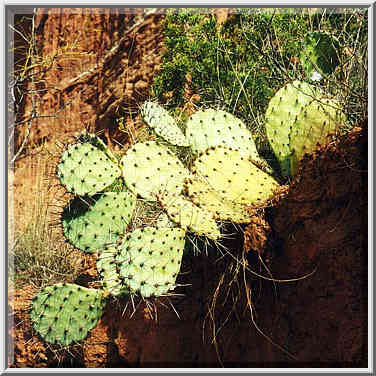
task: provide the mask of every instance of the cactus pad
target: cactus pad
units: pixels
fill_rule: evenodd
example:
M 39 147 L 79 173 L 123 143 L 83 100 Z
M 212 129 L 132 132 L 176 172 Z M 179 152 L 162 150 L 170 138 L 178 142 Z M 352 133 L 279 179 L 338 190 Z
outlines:
M 236 203 L 225 198 L 211 187 L 204 181 L 200 179 L 187 178 L 186 185 L 187 193 L 192 202 L 199 207 L 212 213 L 215 220 L 230 221 L 236 223 L 247 223 L 250 221 L 251 215 L 242 204 Z
M 329 135 L 332 134 L 336 134 L 345 121 L 345 117 L 341 110 L 339 110 L 339 105 L 336 101 L 328 99 L 322 99 L 320 102 L 314 101 L 304 107 L 303 111 L 299 114 L 294 122 L 290 143 L 290 148 L 293 153 L 291 157 L 291 171 L 293 176 L 296 173 L 299 162 L 306 153 L 312 153 L 318 145 L 316 144 L 325 144 Z
M 130 191 L 117 193 L 111 192 L 84 199 L 78 197 L 73 200 L 67 205 L 62 214 L 62 222 L 64 234 L 71 244 L 80 249 L 89 253 L 92 253 L 103 248 L 106 244 L 116 242 L 120 236 L 124 233 L 131 219 L 136 203 L 136 198 Z
M 147 101 L 142 105 L 141 110 L 141 114 L 145 122 L 154 130 L 156 134 L 160 136 L 173 145 L 180 146 L 190 146 L 186 139 L 184 135 L 178 126 L 174 118 L 168 114 L 168 113 L 165 109 L 155 102 Z
M 165 212 L 161 212 L 158 216 L 158 217 L 156 221 L 156 226 L 159 227 L 168 228 L 172 228 L 177 227 L 177 224 L 171 220 L 169 216 Z
M 121 161 L 123 174 L 125 182 L 129 189 L 143 198 L 152 201 L 156 201 L 156 194 L 162 191 L 175 192 L 181 192 L 185 178 L 189 175 L 189 171 L 184 166 L 180 160 L 166 147 L 154 141 L 138 143 L 128 150 L 126 154 Z
M 31 319 L 34 329 L 48 342 L 54 344 L 68 345 L 86 338 L 88 333 L 97 323 L 102 314 L 105 301 L 102 291 L 86 288 L 72 284 L 60 283 L 55 285 L 46 287 L 33 299 L 31 315 Z
M 265 116 L 265 126 L 268 139 L 271 146 L 280 164 L 282 175 L 286 176 L 290 175 L 290 159 L 291 152 L 289 146 L 290 136 L 294 120 L 305 105 L 312 101 L 313 98 L 319 95 L 315 87 L 306 83 L 298 81 L 294 81 L 280 89 L 270 101 Z
M 118 253 L 118 250 L 115 245 L 111 245 L 105 247 L 99 254 L 97 261 L 97 269 L 102 279 L 102 285 L 104 290 L 109 292 L 112 296 L 118 296 L 129 292 L 127 287 L 123 286 L 122 281 L 120 277 L 118 264 L 116 262 L 116 257 Z
M 271 197 L 274 191 L 279 185 L 275 179 L 250 162 L 248 158 L 243 157 L 237 150 L 221 146 L 215 148 L 211 148 L 197 158 L 194 162 L 192 171 L 198 179 L 202 179 L 213 189 L 226 199 L 233 202 L 243 204 L 260 204 Z
M 114 159 L 112 155 L 102 142 L 94 135 L 90 136 L 95 139 L 95 143 L 100 146 L 102 145 L 102 150 L 95 146 L 91 142 L 77 143 L 70 146 L 62 155 L 57 170 L 57 174 L 61 182 L 69 192 L 79 195 L 92 195 L 102 191 L 113 183 L 121 175 L 121 171 Z
M 178 224 L 185 230 L 196 234 L 200 236 L 204 236 L 213 240 L 217 240 L 221 237 L 220 231 L 216 223 L 212 214 L 208 211 L 200 208 L 184 197 L 184 196 L 176 194 L 173 195 L 166 192 L 158 195 L 158 200 L 171 219 Z
M 117 164 L 118 162 L 117 158 L 114 155 L 110 150 L 100 138 L 94 134 L 88 133 L 89 132 L 85 132 L 78 137 L 78 142 L 83 143 L 89 143 L 103 152 L 107 155 L 110 160 Z
M 301 52 L 300 56 L 300 60 L 308 77 L 312 78 L 312 74 L 315 72 L 327 74 L 331 74 L 339 64 L 338 52 L 340 48 L 340 43 L 336 38 L 326 33 L 320 32 L 314 32 L 306 35 L 304 42 L 304 47 Z
M 192 115 L 189 119 L 186 126 L 186 137 L 189 142 L 194 153 L 197 154 L 204 152 L 207 148 L 219 145 L 235 148 L 244 156 L 249 156 L 257 160 L 259 156 L 251 134 L 242 121 L 231 114 L 222 110 L 206 109 L 208 110 L 199 111 Z
M 176 279 L 180 269 L 185 243 L 185 231 L 179 228 L 166 228 L 147 227 L 137 230 L 127 235 L 121 245 L 118 246 L 118 252 L 116 258 L 120 277 L 124 286 L 128 288 L 130 294 L 138 294 L 144 297 L 160 296 L 175 288 Z

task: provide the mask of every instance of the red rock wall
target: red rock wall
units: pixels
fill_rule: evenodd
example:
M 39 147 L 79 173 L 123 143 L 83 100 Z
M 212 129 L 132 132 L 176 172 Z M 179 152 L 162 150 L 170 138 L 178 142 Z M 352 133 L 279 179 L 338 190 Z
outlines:
M 136 113 L 138 102 L 148 96 L 152 77 L 159 68 L 162 37 L 160 21 L 163 15 L 155 14 L 146 17 L 143 22 L 142 9 L 115 8 L 111 9 L 59 8 L 40 8 L 37 13 L 35 23 L 36 54 L 33 58 L 34 66 L 32 78 L 28 79 L 27 90 L 36 89 L 37 93 L 25 95 L 23 110 L 19 113 L 17 121 L 25 121 L 32 116 L 34 107 L 36 116 L 31 127 L 29 148 L 39 144 L 45 140 L 53 140 L 87 128 L 92 131 L 98 132 L 104 130 L 107 137 L 126 141 L 115 125 L 112 117 L 126 114 L 131 117 Z M 20 127 L 16 137 L 16 150 L 21 145 L 27 127 L 26 123 Z

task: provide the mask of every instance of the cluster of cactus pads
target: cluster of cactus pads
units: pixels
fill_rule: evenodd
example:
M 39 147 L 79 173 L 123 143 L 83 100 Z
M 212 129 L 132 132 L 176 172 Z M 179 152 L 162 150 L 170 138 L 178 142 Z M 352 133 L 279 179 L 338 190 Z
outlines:
M 306 153 L 312 153 L 318 145 L 326 143 L 328 136 L 339 132 L 345 121 L 345 117 L 340 108 L 339 104 L 336 100 L 327 98 L 319 89 L 307 83 L 298 81 L 293 81 L 280 89 L 270 101 L 265 116 L 265 126 L 268 139 L 271 146 L 280 165 L 282 175 L 286 177 L 293 176 L 296 174 L 299 162 Z
M 97 254 L 97 267 L 101 282 L 101 289 L 86 288 L 72 284 L 58 284 L 44 288 L 33 300 L 31 318 L 35 329 L 47 342 L 65 345 L 84 339 L 100 318 L 107 297 L 128 295 L 149 298 L 166 295 L 176 287 L 176 280 L 180 270 L 187 232 L 215 241 L 221 240 L 220 222 L 249 223 L 253 213 L 246 208 L 265 205 L 279 185 L 268 169 L 257 167 L 265 164 L 259 155 L 251 134 L 242 121 L 224 111 L 200 110 L 188 119 L 185 135 L 174 119 L 158 104 L 148 101 L 140 108 L 143 119 L 164 141 L 139 142 L 130 147 L 119 161 L 96 135 L 85 133 L 62 153 L 57 169 L 57 175 L 65 189 L 75 196 L 62 211 L 61 220 L 64 235 L 73 246 L 85 252 Z M 266 128 L 270 143 L 280 163 L 283 174 L 288 175 L 295 171 L 300 158 L 325 139 L 327 134 L 334 131 L 342 118 L 334 101 L 324 98 L 309 84 L 293 82 L 280 90 L 270 102 L 266 115 Z M 129 232 L 134 223 L 133 218 L 138 199 L 153 202 L 164 212 L 156 226 L 144 225 Z M 188 169 L 170 149 L 169 145 L 188 148 L 195 158 Z M 120 178 L 120 188 L 114 188 Z

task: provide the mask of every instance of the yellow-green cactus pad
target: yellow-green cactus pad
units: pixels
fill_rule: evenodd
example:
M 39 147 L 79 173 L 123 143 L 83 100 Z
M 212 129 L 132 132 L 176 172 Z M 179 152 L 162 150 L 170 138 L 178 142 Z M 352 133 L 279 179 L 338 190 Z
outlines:
M 214 219 L 224 221 L 230 221 L 236 223 L 247 223 L 250 221 L 251 215 L 243 205 L 229 200 L 224 197 L 210 186 L 204 180 L 196 178 L 187 178 L 186 185 L 187 194 L 194 204 L 203 209 L 210 211 L 213 215 Z
M 156 194 L 164 191 L 180 193 L 183 186 L 184 180 L 189 174 L 189 170 L 187 170 L 179 159 L 165 146 L 153 141 L 138 143 L 128 150 L 126 154 L 121 161 L 123 176 L 126 184 L 129 189 L 136 194 L 147 200 L 156 201 Z
M 66 150 L 63 153 L 57 168 L 57 175 L 61 182 L 69 192 L 78 195 L 92 195 L 102 191 L 113 183 L 121 175 L 121 171 L 118 165 L 113 159 L 114 158 L 110 152 L 101 141 L 96 136 L 92 136 L 95 140 L 97 145 L 102 146 L 103 150 L 99 149 L 90 142 L 78 143 L 72 145 Z
M 274 191 L 279 185 L 277 181 L 272 177 L 253 164 L 248 158 L 243 157 L 239 151 L 218 145 L 217 147 L 208 149 L 205 153 L 201 154 L 194 162 L 192 170 L 194 175 L 199 179 L 203 179 L 208 185 L 226 199 L 233 202 L 243 204 L 260 204 L 264 201 L 272 197 Z
M 123 286 L 127 288 L 129 294 L 135 295 L 139 295 L 145 298 L 164 295 L 175 288 L 176 279 L 180 269 L 185 243 L 185 231 L 180 228 L 168 228 L 146 227 L 134 231 L 126 236 L 122 244 L 118 246 L 117 254 L 115 259 Z
M 34 297 L 32 302 L 31 321 L 34 328 L 46 341 L 53 344 L 70 345 L 71 343 L 80 341 L 86 338 L 90 330 L 95 327 L 101 315 L 105 303 L 103 291 L 82 287 L 74 284 L 60 283 L 44 288 Z
M 136 202 L 136 198 L 130 191 L 126 192 L 110 192 L 84 199 L 80 197 L 76 198 L 69 203 L 64 210 L 61 217 L 64 234 L 70 243 L 76 247 L 88 253 L 93 253 L 103 248 L 107 244 L 115 243 L 121 235 L 123 235 L 132 217 Z
M 170 218 L 175 222 L 183 229 L 196 234 L 200 236 L 204 236 L 213 240 L 217 240 L 221 237 L 220 231 L 211 212 L 200 208 L 184 197 L 184 196 L 176 194 L 169 194 L 165 192 L 158 195 L 158 200 Z
M 173 145 L 180 146 L 189 146 L 189 145 L 183 133 L 175 120 L 165 109 L 155 102 L 147 101 L 141 107 L 141 114 L 143 119 L 148 125 L 148 126 L 154 130 L 156 134 L 160 136 Z
M 242 121 L 226 111 L 220 110 L 206 109 L 208 110 L 199 111 L 193 114 L 189 119 L 186 125 L 186 137 L 191 146 L 192 151 L 196 154 L 202 153 L 210 147 L 221 145 L 238 149 L 241 154 L 246 157 L 249 156 L 256 160 L 260 158 L 257 151 L 254 141 L 250 132 Z
M 306 153 L 312 153 L 318 145 L 318 144 L 323 145 L 326 143 L 328 135 L 332 135 L 337 133 L 343 125 L 345 120 L 345 116 L 342 112 L 339 105 L 336 101 L 329 99 L 323 99 L 320 101 L 313 101 L 304 108 L 294 121 L 292 135 L 291 133 L 290 148 L 292 152 L 291 161 L 291 171 L 293 176 L 296 173 L 299 162 Z
M 267 137 L 276 157 L 280 163 L 281 173 L 285 176 L 290 176 L 290 159 L 291 151 L 289 147 L 290 137 L 294 121 L 303 108 L 315 98 L 321 95 L 315 87 L 307 83 L 298 81 L 295 81 L 281 88 L 270 101 L 265 114 L 265 126 Z
M 118 162 L 117 158 L 114 155 L 111 151 L 99 137 L 94 134 L 86 132 L 85 132 L 77 139 L 81 143 L 89 143 L 103 152 L 107 155 L 110 160 L 117 164 Z

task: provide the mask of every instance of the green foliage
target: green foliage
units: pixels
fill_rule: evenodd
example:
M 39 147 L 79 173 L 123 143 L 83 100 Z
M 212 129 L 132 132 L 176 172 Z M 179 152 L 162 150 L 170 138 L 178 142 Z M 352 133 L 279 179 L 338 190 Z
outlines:
M 337 40 L 342 49 L 337 50 L 339 65 L 329 80 L 320 83 L 327 93 L 337 97 L 346 105 L 344 111 L 351 124 L 364 118 L 367 111 L 367 25 L 367 11 L 347 8 L 339 9 L 319 9 L 315 11 L 304 9 L 249 9 L 245 8 L 234 9 L 222 25 L 217 24 L 216 19 L 210 10 L 182 8 L 169 10 L 164 21 L 166 51 L 163 58 L 162 71 L 156 76 L 153 87 L 154 95 L 162 102 L 167 102 L 170 109 L 182 108 L 186 103 L 185 88 L 187 84 L 192 93 L 199 94 L 200 98 L 195 104 L 200 108 L 209 106 L 223 108 L 243 120 L 255 136 L 255 140 L 261 154 L 268 152 L 262 118 L 270 99 L 283 84 L 297 79 L 304 80 L 308 78 L 299 59 L 306 42 L 306 36 L 312 32 L 324 32 L 333 36 L 333 40 Z
M 220 103 L 222 109 L 226 109 L 250 123 L 254 123 L 256 119 L 251 114 L 264 109 L 274 89 L 279 86 L 284 73 L 289 69 L 291 57 L 298 56 L 301 46 L 300 39 L 308 30 L 308 26 L 302 17 L 297 17 L 292 21 L 290 15 L 280 14 L 272 18 L 268 15 L 241 11 L 230 16 L 222 27 L 218 27 L 215 17 L 208 12 L 200 13 L 186 8 L 175 12 L 169 12 L 164 23 L 166 34 L 166 44 L 167 50 L 161 72 L 154 82 L 154 90 L 157 97 L 161 99 L 164 93 L 172 91 L 173 95 L 169 105 L 173 107 L 182 105 L 184 101 L 184 88 L 187 74 L 191 75 L 191 90 L 202 95 L 199 104 L 212 105 Z M 271 41 L 266 40 L 265 36 L 271 36 Z
M 312 79 L 314 73 L 317 72 L 321 75 L 324 74 L 332 74 L 339 63 L 340 44 L 337 39 L 328 34 L 320 32 L 314 32 L 306 35 L 304 47 L 300 55 L 300 59 L 307 76 Z

